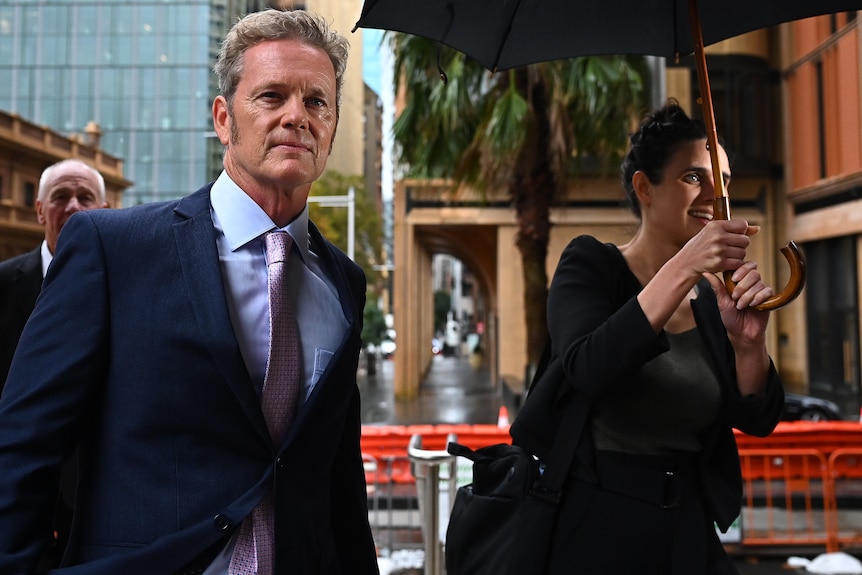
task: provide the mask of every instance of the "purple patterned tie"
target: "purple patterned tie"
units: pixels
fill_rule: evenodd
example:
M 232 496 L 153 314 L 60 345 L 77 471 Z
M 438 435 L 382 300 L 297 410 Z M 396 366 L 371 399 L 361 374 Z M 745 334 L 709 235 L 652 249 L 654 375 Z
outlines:
M 265 237 L 270 317 L 270 345 L 261 400 L 261 406 L 273 444 L 277 447 L 281 444 L 294 417 L 299 393 L 300 369 L 299 340 L 297 322 L 293 308 L 287 296 L 286 263 L 293 242 L 290 235 L 281 231 L 271 231 Z M 229 575 L 271 575 L 273 571 L 274 547 L 274 516 L 272 493 L 268 490 L 261 501 L 253 510 L 251 516 L 242 522 L 234 552 L 229 567 Z

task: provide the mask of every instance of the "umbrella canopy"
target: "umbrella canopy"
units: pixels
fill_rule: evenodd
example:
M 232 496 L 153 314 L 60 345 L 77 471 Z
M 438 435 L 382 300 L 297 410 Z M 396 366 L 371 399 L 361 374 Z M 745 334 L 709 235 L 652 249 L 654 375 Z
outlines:
M 447 45 L 468 55 L 490 70 L 503 70 L 539 62 L 580 56 L 622 54 L 659 56 L 673 58 L 693 53 L 694 45 L 688 3 L 683 0 L 366 0 L 356 26 L 396 31 L 421 36 Z M 698 0 L 697 4 L 704 46 L 747 32 L 812 16 L 862 9 L 862 0 Z
M 715 184 L 714 214 L 717 219 L 730 219 L 730 206 L 719 164 L 717 139 L 704 46 L 754 30 L 808 17 L 862 9 L 862 0 L 467 0 L 366 0 L 356 27 L 385 29 L 421 36 L 462 51 L 493 72 L 546 61 L 589 55 L 631 54 L 678 58 L 694 51 Z M 781 250 L 790 265 L 791 277 L 784 289 L 761 305 L 757 309 L 778 309 L 799 296 L 805 281 L 804 260 L 796 245 L 791 241 Z M 729 291 L 733 291 L 732 272 L 723 274 Z

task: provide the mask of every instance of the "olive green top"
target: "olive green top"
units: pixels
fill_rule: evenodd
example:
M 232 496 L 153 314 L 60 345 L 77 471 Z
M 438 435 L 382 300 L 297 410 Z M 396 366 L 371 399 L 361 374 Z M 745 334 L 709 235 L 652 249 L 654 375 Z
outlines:
M 593 436 L 596 448 L 630 453 L 661 454 L 680 452 L 699 452 L 702 447 L 701 437 L 715 420 L 720 410 L 721 393 L 718 380 L 709 363 L 702 339 L 696 329 L 677 334 L 666 333 L 671 349 L 643 365 L 636 379 L 619 391 L 596 402 L 591 415 Z

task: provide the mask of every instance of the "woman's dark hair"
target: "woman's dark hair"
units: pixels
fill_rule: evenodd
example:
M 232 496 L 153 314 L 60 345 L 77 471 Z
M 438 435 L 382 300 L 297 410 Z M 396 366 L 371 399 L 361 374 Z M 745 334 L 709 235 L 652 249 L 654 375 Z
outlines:
M 626 195 L 627 202 L 632 212 L 640 219 L 641 215 L 640 206 L 632 184 L 633 175 L 638 171 L 643 171 L 651 183 L 658 184 L 662 179 L 664 171 L 673 154 L 683 145 L 692 141 L 706 139 L 706 129 L 702 121 L 690 118 L 675 100 L 671 99 L 662 107 L 648 115 L 642 120 L 638 129 L 630 138 L 630 148 L 621 165 L 621 179 Z

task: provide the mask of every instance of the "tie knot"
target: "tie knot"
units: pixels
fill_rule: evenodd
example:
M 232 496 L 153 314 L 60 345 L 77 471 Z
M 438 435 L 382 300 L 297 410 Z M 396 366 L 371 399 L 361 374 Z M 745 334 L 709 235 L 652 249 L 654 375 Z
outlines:
M 264 238 L 266 249 L 266 255 L 267 265 L 277 262 L 282 262 L 286 261 L 289 252 L 292 246 L 292 237 L 287 233 L 280 230 L 275 230 L 267 233 Z

